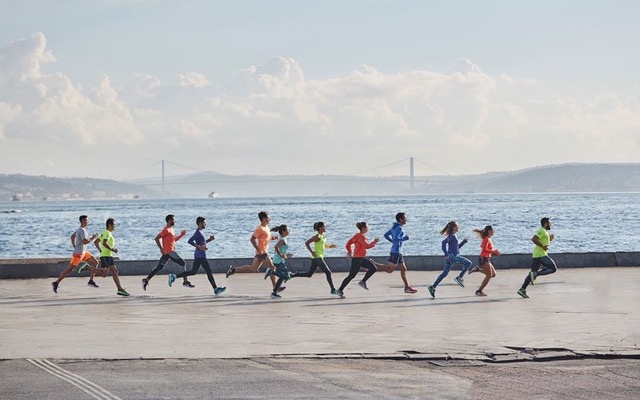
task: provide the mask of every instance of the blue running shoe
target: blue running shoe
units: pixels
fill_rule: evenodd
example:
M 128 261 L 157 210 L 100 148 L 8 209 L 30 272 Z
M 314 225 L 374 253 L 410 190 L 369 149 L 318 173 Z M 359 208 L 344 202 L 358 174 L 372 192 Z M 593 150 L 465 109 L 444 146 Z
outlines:
M 265 281 L 273 272 L 272 269 L 268 268 L 267 268 L 265 272 L 264 277 Z
M 428 289 L 429 292 L 432 298 L 435 298 L 435 290 L 436 290 L 433 286 L 429 286 Z
M 223 293 L 226 289 L 226 287 L 216 287 L 214 290 L 214 294 L 217 296 Z
M 174 274 L 169 274 L 168 277 L 168 284 L 171 288 L 172 286 L 176 279 L 176 275 Z

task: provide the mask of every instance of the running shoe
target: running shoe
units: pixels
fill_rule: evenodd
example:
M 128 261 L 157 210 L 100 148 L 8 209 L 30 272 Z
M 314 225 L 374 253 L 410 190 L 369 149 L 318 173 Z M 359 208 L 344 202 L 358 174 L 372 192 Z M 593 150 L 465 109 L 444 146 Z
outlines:
M 475 273 L 473 272 L 478 272 L 480 269 L 481 268 L 477 265 L 475 265 L 469 269 L 468 274 Z
M 279 293 L 285 290 L 286 288 L 286 286 L 282 286 L 278 289 L 278 293 Z
M 83 261 L 79 263 L 77 267 L 77 271 L 78 273 L 82 272 L 82 271 L 90 266 L 87 262 Z
M 435 291 L 436 291 L 435 287 L 431 286 L 430 287 L 429 285 L 428 290 L 432 298 L 435 298 Z
M 483 297 L 488 295 L 483 292 L 484 291 L 477 290 L 475 293 L 476 296 L 480 296 Z
M 59 283 L 54 281 L 54 282 L 51 283 L 52 288 L 55 294 L 56 293 L 57 295 L 57 291 L 59 284 Z
M 144 278 L 141 280 L 141 284 L 144 291 L 146 291 L 147 287 L 149 283 L 148 279 Z
M 272 269 L 268 268 L 267 268 L 265 272 L 264 277 L 265 281 L 273 272 Z
M 169 287 L 172 287 L 172 284 L 175 282 L 176 278 L 176 274 L 174 274 L 170 273 L 169 275 L 168 273 L 168 283 Z
M 96 284 L 95 281 L 91 280 L 90 279 L 87 283 L 87 285 L 92 287 L 97 288 L 100 286 Z
M 271 299 L 279 299 L 283 297 L 277 293 L 273 292 L 270 295 Z
M 417 289 L 414 288 L 410 286 L 406 287 L 405 286 L 404 293 L 414 294 L 417 293 Z
M 226 278 L 227 278 L 235 273 L 235 270 L 233 266 L 230 266 L 226 273 Z
M 338 290 L 334 288 L 332 288 L 330 292 L 331 295 L 339 295 L 338 292 Z
M 345 296 L 343 292 L 344 291 L 338 290 L 336 291 L 336 295 L 340 297 L 341 298 L 345 298 Z
M 216 287 L 214 290 L 214 295 L 218 296 L 219 295 L 223 293 L 226 289 L 226 287 Z
M 117 295 L 118 295 L 126 297 L 130 296 L 130 295 L 126 290 L 122 289 L 117 291 Z
M 521 288 L 517 292 L 518 296 L 519 295 L 523 298 L 529 298 L 529 297 L 526 292 L 527 291 Z
M 183 283 L 183 287 L 193 288 L 196 286 L 192 284 L 192 283 L 188 281 L 184 281 Z
M 367 286 L 365 281 L 361 281 L 358 283 L 358 287 L 359 286 L 364 289 L 366 290 L 370 290 L 369 289 Z
M 531 285 L 535 286 L 536 274 L 534 271 L 530 271 L 529 274 Z
M 464 284 L 464 279 L 460 277 L 455 277 L 454 280 L 459 286 L 464 287 L 465 287 Z

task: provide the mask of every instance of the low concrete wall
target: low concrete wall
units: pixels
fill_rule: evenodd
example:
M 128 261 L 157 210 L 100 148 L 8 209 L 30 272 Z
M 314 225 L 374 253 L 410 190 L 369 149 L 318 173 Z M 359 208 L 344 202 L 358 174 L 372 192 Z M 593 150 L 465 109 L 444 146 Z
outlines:
M 618 267 L 633 267 L 640 266 L 640 252 L 622 252 L 600 253 L 560 253 L 551 255 L 559 268 Z M 32 259 L 0 264 L 0 279 L 28 279 L 56 277 L 68 266 L 68 259 L 38 261 Z M 444 258 L 440 256 L 405 256 L 405 261 L 410 270 L 437 271 L 442 269 Z M 493 257 L 492 262 L 497 269 L 523 268 L 528 269 L 531 265 L 531 254 L 507 254 Z M 157 260 L 137 260 L 135 261 L 116 261 L 120 275 L 147 275 L 157 264 Z M 224 273 L 230 265 L 238 266 L 252 263 L 252 259 L 208 259 L 214 273 Z M 327 257 L 326 262 L 334 272 L 349 272 L 349 263 L 346 257 Z M 291 271 L 307 271 L 310 265 L 309 258 L 305 257 L 288 259 L 287 265 Z M 170 261 L 159 274 L 176 273 L 181 271 L 180 267 Z M 386 263 L 388 257 L 373 257 L 377 262 Z M 477 263 L 477 255 L 467 256 L 472 262 Z M 75 271 L 68 276 L 79 276 Z M 187 265 L 191 265 L 192 260 L 187 259 Z M 87 271 L 82 273 L 83 277 L 87 275 Z M 202 268 L 198 273 L 203 273 Z

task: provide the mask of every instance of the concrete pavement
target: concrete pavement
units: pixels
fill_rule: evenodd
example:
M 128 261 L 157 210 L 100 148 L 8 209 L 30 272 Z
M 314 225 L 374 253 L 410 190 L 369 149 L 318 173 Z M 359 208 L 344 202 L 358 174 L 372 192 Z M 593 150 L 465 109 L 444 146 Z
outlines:
M 99 278 L 100 289 L 86 287 L 86 278 L 69 278 L 62 282 L 57 295 L 52 292 L 49 279 L 21 280 L 0 280 L 0 359 L 42 358 L 71 359 L 205 358 L 238 358 L 270 356 L 308 356 L 410 358 L 435 359 L 449 357 L 492 361 L 561 357 L 565 351 L 581 354 L 640 356 L 640 314 L 638 310 L 640 269 L 633 268 L 559 270 L 556 274 L 539 278 L 538 285 L 529 289 L 530 299 L 523 299 L 515 294 L 527 271 L 501 269 L 486 290 L 488 297 L 475 297 L 474 291 L 481 279 L 480 273 L 467 276 L 465 289 L 454 285 L 452 272 L 437 290 L 437 299 L 430 299 L 426 287 L 437 277 L 437 272 L 409 272 L 410 281 L 420 290 L 416 295 L 403 294 L 399 273 L 378 273 L 370 280 L 368 292 L 357 286 L 358 276 L 345 291 L 346 299 L 331 296 L 324 275 L 319 272 L 311 278 L 295 278 L 289 282 L 281 300 L 269 299 L 270 285 L 260 274 L 237 274 L 225 280 L 224 275 L 216 275 L 217 282 L 229 288 L 222 296 L 214 297 L 205 275 L 194 276 L 195 289 L 182 288 L 179 280 L 169 289 L 165 275 L 155 277 L 145 293 L 139 285 L 139 277 L 127 276 L 122 278 L 124 285 L 133 295 L 128 298 L 117 297 L 111 278 Z M 338 286 L 346 274 L 335 273 L 333 279 Z

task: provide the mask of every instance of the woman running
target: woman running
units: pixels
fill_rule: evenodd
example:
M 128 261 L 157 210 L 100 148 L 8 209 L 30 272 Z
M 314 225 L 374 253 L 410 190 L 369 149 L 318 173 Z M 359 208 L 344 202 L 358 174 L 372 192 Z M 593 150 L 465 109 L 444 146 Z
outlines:
M 266 270 L 265 279 L 273 274 L 278 277 L 278 279 L 273 288 L 273 290 L 270 296 L 273 299 L 278 299 L 283 297 L 277 293 L 283 282 L 288 281 L 293 276 L 286 266 L 286 260 L 294 255 L 288 252 L 288 239 L 289 231 L 287 225 L 281 225 L 270 230 L 273 232 L 278 232 L 279 236 L 279 240 L 275 246 L 275 253 L 273 258 L 273 262 L 276 268 L 275 271 L 269 268 Z
M 311 267 L 306 273 L 296 272 L 293 273 L 293 277 L 305 277 L 309 278 L 313 276 L 314 272 L 319 268 L 326 274 L 326 278 L 331 290 L 330 294 L 338 295 L 338 293 L 334 286 L 332 279 L 331 271 L 324 260 L 325 253 L 325 249 L 330 248 L 336 248 L 336 244 L 326 244 L 326 239 L 325 235 L 326 229 L 324 222 L 315 222 L 313 228 L 317 233 L 305 242 L 305 245 L 311 254 L 312 258 Z M 309 247 L 314 243 L 314 248 Z
M 472 262 L 466 258 L 459 255 L 459 249 L 463 247 L 468 241 L 465 237 L 462 242 L 458 242 L 456 234 L 459 230 L 459 227 L 456 221 L 450 221 L 440 232 L 441 235 L 448 235 L 442 242 L 442 251 L 444 252 L 445 262 L 443 272 L 437 277 L 432 286 L 427 287 L 432 298 L 435 298 L 435 292 L 438 285 L 448 274 L 453 266 L 459 264 L 463 265 L 460 274 L 453 279 L 459 286 L 464 287 L 463 278 L 464 274 L 468 271 L 472 264 Z
M 368 227 L 366 222 L 357 222 L 356 227 L 360 230 L 346 243 L 347 257 L 351 259 L 351 266 L 349 274 L 342 283 L 337 292 L 338 296 L 344 297 L 343 291 L 346 287 L 357 274 L 362 267 L 366 270 L 365 277 L 357 284 L 364 289 L 368 290 L 366 283 L 369 278 L 375 273 L 380 266 L 385 267 L 383 264 L 378 264 L 374 261 L 370 259 L 365 259 L 367 249 L 373 248 L 379 241 L 378 237 L 369 243 L 365 235 L 368 231 Z M 355 246 L 353 253 L 352 252 L 352 247 Z
M 492 255 L 499 255 L 501 254 L 499 250 L 494 248 L 491 238 L 494 234 L 492 226 L 488 225 L 483 229 L 473 229 L 473 231 L 477 236 L 477 237 L 482 239 L 481 248 L 481 253 L 479 257 L 479 271 L 486 275 L 479 288 L 475 293 L 476 296 L 487 296 L 483 291 L 491 279 L 496 276 L 496 271 L 490 260 Z

